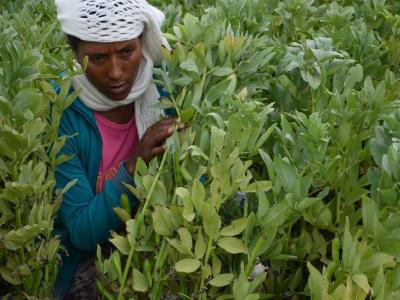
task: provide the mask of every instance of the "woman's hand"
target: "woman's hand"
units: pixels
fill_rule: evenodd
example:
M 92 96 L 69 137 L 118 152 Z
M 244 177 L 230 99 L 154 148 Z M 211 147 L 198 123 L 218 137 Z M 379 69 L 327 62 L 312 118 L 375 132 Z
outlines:
M 165 152 L 166 148 L 164 143 L 167 138 L 172 135 L 175 129 L 177 118 L 166 118 L 159 121 L 148 128 L 141 139 L 136 145 L 131 157 L 130 157 L 126 163 L 126 168 L 129 174 L 134 175 L 135 168 L 138 157 L 144 160 L 145 164 L 149 162 L 155 157 Z M 187 127 L 183 123 L 178 125 L 178 130 L 182 130 Z

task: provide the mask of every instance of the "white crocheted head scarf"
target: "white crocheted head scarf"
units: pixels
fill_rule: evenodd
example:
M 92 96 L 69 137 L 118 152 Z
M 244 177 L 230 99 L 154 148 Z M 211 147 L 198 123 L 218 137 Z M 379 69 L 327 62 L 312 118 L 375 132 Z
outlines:
M 162 60 L 161 46 L 169 47 L 167 42 L 161 35 L 161 26 L 165 18 L 163 13 L 143 0 L 55 0 L 57 11 L 57 16 L 63 31 L 84 41 L 97 42 L 117 42 L 130 40 L 136 38 L 142 34 L 142 56 L 139 70 L 131 91 L 127 98 L 120 101 L 113 101 L 100 92 L 96 87 L 91 84 L 85 75 L 77 75 L 71 80 L 75 89 L 81 89 L 80 98 L 85 105 L 95 111 L 105 111 L 135 102 L 135 115 L 139 136 L 142 137 L 146 129 L 160 118 L 161 110 L 154 108 L 160 96 L 155 85 L 152 80 L 152 71 L 154 64 L 160 64 Z

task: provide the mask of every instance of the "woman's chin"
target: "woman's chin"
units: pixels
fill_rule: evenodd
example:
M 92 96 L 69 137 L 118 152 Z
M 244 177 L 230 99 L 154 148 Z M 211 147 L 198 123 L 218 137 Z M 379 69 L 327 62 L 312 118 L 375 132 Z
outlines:
M 121 101 L 127 98 L 128 94 L 123 94 L 125 95 L 108 95 L 108 98 L 114 101 Z
M 127 92 L 115 93 L 108 93 L 106 96 L 110 99 L 114 101 L 121 101 L 125 99 L 129 96 L 129 91 L 125 91 Z

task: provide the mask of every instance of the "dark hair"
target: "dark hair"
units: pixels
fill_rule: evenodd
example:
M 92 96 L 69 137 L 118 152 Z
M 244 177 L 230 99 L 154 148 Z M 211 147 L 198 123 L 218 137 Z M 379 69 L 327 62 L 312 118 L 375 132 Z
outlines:
M 76 37 L 72 35 L 67 34 L 66 37 L 67 41 L 71 48 L 72 48 L 73 52 L 77 53 L 79 48 L 79 45 L 82 40 L 77 37 Z

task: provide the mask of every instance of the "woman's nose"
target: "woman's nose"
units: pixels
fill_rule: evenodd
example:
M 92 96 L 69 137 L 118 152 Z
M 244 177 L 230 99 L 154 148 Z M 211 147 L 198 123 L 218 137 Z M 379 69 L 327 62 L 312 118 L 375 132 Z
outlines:
M 110 59 L 110 63 L 107 76 L 108 76 L 108 78 L 114 81 L 117 81 L 122 77 L 123 73 L 123 69 L 122 65 L 119 61 L 118 58 L 113 57 Z

